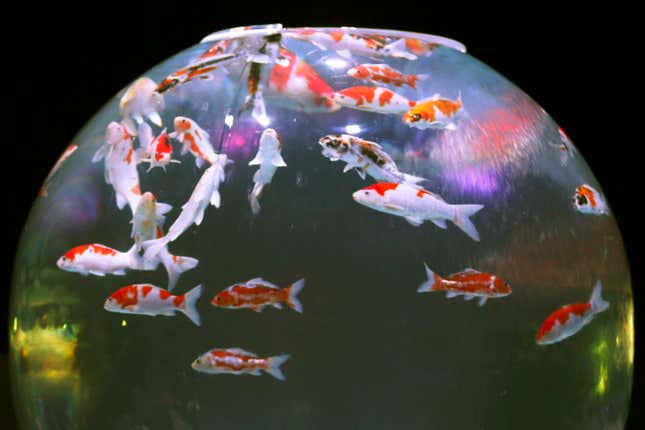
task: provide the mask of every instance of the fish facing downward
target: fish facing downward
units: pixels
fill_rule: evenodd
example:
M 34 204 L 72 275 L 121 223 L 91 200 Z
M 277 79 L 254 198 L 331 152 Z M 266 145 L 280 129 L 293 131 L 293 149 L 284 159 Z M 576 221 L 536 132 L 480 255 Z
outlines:
M 252 212 L 255 214 L 259 213 L 260 209 L 259 199 L 265 186 L 271 183 L 273 177 L 278 167 L 286 167 L 287 165 L 282 158 L 281 153 L 282 148 L 280 135 L 273 129 L 269 128 L 264 130 L 260 138 L 258 151 L 255 157 L 249 162 L 249 166 L 258 165 L 260 166 L 253 176 L 254 185 L 249 197 Z
M 493 274 L 483 273 L 474 269 L 468 268 L 444 278 L 436 274 L 424 263 L 427 276 L 427 280 L 416 290 L 420 293 L 424 293 L 436 291 L 446 291 L 446 298 L 452 298 L 462 294 L 467 301 L 479 296 L 479 306 L 483 306 L 488 299 L 504 297 L 511 294 L 512 290 L 507 283 Z
M 344 107 L 385 114 L 395 114 L 399 115 L 405 113 L 411 108 L 415 106 L 416 102 L 408 99 L 386 88 L 381 87 L 359 86 L 353 86 L 334 93 L 330 98 L 336 103 Z
M 389 155 L 380 145 L 348 134 L 342 134 L 340 135 L 327 135 L 320 138 L 319 143 L 323 149 L 321 154 L 332 161 L 342 160 L 347 163 L 343 171 L 345 172 L 354 169 L 364 180 L 367 174 L 378 181 L 418 183 L 426 179 L 400 172 L 395 163 Z
M 72 248 L 57 260 L 57 266 L 61 269 L 66 271 L 79 273 L 82 275 L 86 275 L 90 274 L 98 276 L 104 276 L 108 274 L 117 275 L 125 275 L 126 269 L 143 270 L 153 270 L 152 268 L 143 264 L 138 255 L 136 245 L 134 245 L 126 252 L 121 252 L 101 244 L 86 244 Z
M 428 220 L 443 229 L 447 228 L 445 221 L 447 220 L 452 222 L 474 240 L 479 241 L 479 235 L 474 224 L 470 221 L 469 217 L 475 214 L 485 206 L 478 204 L 453 205 L 446 202 L 439 196 L 418 186 L 402 183 L 394 183 L 380 182 L 357 191 L 351 196 L 358 203 L 378 211 L 405 218 L 411 225 L 418 226 Z
M 174 316 L 177 311 L 184 313 L 192 322 L 199 326 L 201 323 L 199 314 L 196 308 L 196 303 L 200 296 L 202 291 L 202 285 L 198 285 L 183 295 L 173 295 L 164 289 L 148 284 L 134 284 L 123 287 L 115 292 L 107 298 L 104 304 L 104 309 L 110 312 L 154 316 L 160 315 L 167 316 Z
M 179 140 L 182 144 L 181 154 L 183 155 L 190 151 L 195 157 L 195 161 L 198 168 L 201 168 L 205 161 L 210 164 L 216 163 L 217 157 L 209 141 L 209 134 L 204 130 L 198 126 L 196 122 L 186 117 L 179 116 L 174 119 L 174 132 L 170 133 L 169 137 Z
M 156 91 L 157 85 L 151 78 L 143 77 L 136 80 L 126 91 L 120 100 L 119 109 L 123 122 L 131 134 L 135 134 L 137 129 L 136 124 L 142 124 L 144 121 L 145 116 L 154 124 L 160 127 L 164 124 L 158 112 L 165 108 L 165 104 L 163 95 Z
M 402 119 L 404 123 L 411 127 L 421 129 L 437 129 L 456 130 L 456 125 L 454 121 L 458 113 L 462 112 L 462 101 L 460 95 L 457 100 L 453 100 L 442 98 L 437 93 L 431 98 L 419 101 L 409 110 L 404 114 Z
M 160 167 L 165 171 L 166 166 L 170 163 L 180 163 L 180 161 L 172 159 L 172 147 L 169 138 L 165 128 L 157 137 L 153 136 L 151 128 L 146 122 L 139 126 L 138 137 L 140 147 L 137 151 L 137 158 L 138 162 L 146 162 L 150 164 L 147 173 L 155 167 Z
M 589 302 L 566 305 L 557 310 L 547 317 L 540 328 L 536 336 L 536 343 L 539 345 L 546 345 L 558 342 L 567 338 L 573 335 L 582 329 L 585 325 L 589 324 L 596 314 L 604 311 L 609 307 L 609 303 L 601 298 L 602 286 L 601 281 L 597 281 L 595 285 Z
M 221 292 L 214 296 L 211 302 L 213 306 L 232 309 L 251 309 L 257 312 L 261 312 L 266 306 L 272 306 L 279 309 L 282 309 L 282 303 L 286 303 L 289 307 L 300 313 L 303 313 L 303 307 L 297 297 L 305 285 L 305 279 L 301 279 L 297 281 L 285 288 L 281 288 L 261 278 L 254 278 L 245 283 L 235 284 L 230 286 Z
M 216 348 L 198 357 L 190 366 L 198 372 L 212 374 L 232 374 L 236 375 L 247 374 L 257 376 L 263 371 L 279 380 L 284 381 L 285 377 L 280 368 L 289 358 L 287 354 L 276 356 L 262 358 L 251 352 L 238 348 L 230 348 L 222 349 Z
M 427 79 L 428 75 L 420 74 L 416 74 L 406 75 L 386 64 L 362 64 L 352 68 L 347 71 L 347 75 L 359 79 L 371 82 L 376 84 L 380 83 L 393 85 L 397 87 L 407 85 L 416 90 L 416 84 L 418 81 Z
M 601 193 L 587 184 L 577 187 L 573 199 L 573 205 L 575 209 L 584 214 L 599 215 L 605 215 L 609 214 L 609 209 Z

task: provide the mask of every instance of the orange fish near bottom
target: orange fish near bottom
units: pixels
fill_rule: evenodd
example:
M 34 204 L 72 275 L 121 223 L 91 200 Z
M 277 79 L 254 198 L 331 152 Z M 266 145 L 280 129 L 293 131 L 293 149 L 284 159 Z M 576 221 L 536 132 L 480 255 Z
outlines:
M 240 348 L 230 348 L 222 349 L 216 348 L 198 357 L 191 365 L 193 369 L 201 373 L 218 374 L 247 374 L 258 376 L 264 371 L 279 380 L 284 381 L 285 377 L 280 368 L 280 366 L 290 358 L 287 354 L 269 357 L 259 357 L 255 354 L 244 350 Z
M 211 304 L 217 307 L 236 309 L 249 308 L 257 312 L 261 312 L 265 306 L 273 306 L 281 310 L 283 302 L 293 309 L 300 313 L 304 312 L 302 306 L 297 296 L 304 286 L 306 280 L 302 279 L 285 288 L 281 288 L 261 278 L 254 278 L 242 284 L 234 284 L 218 294 L 211 299 Z

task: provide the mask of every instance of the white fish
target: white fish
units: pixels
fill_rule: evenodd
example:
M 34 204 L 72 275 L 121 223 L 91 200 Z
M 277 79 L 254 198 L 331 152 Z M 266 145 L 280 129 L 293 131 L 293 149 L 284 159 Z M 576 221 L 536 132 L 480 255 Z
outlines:
M 137 129 L 136 124 L 142 124 L 144 121 L 145 116 L 154 124 L 160 127 L 163 125 L 159 112 L 165 108 L 163 95 L 156 91 L 157 85 L 151 78 L 143 77 L 136 80 L 126 91 L 120 101 L 119 110 L 125 124 L 131 134 L 135 134 Z
M 249 163 L 250 166 L 256 165 L 260 166 L 253 177 L 254 185 L 253 189 L 249 196 L 250 205 L 254 214 L 259 213 L 260 209 L 259 199 L 265 186 L 271 183 L 273 177 L 278 167 L 287 167 L 281 155 L 281 136 L 273 129 L 269 128 L 264 130 L 260 138 L 259 146 L 257 154 Z
M 174 132 L 170 133 L 169 137 L 179 140 L 182 144 L 181 154 L 183 155 L 190 151 L 195 157 L 196 164 L 198 168 L 202 167 L 205 161 L 210 164 L 214 164 L 218 157 L 209 141 L 209 134 L 204 130 L 194 121 L 186 117 L 179 116 L 174 119 Z

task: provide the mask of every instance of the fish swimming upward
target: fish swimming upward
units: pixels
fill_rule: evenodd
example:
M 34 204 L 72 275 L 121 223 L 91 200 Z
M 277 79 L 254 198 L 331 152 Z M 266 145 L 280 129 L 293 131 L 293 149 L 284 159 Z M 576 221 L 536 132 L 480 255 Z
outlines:
M 184 295 L 173 295 L 164 289 L 148 284 L 133 284 L 119 289 L 106 299 L 104 305 L 104 309 L 110 312 L 154 316 L 160 315 L 167 316 L 174 316 L 177 311 L 184 313 L 195 325 L 201 325 L 200 317 L 196 307 L 196 303 L 200 296 L 202 291 L 202 286 L 198 285 Z
M 57 265 L 60 269 L 71 272 L 75 272 L 85 276 L 90 274 L 98 276 L 113 275 L 126 275 L 126 269 L 139 270 L 155 270 L 152 266 L 146 264 L 139 258 L 136 245 L 134 245 L 126 252 L 121 252 L 101 244 L 85 244 L 73 248 L 67 252 L 57 260 Z
M 479 204 L 453 205 L 446 202 L 441 197 L 415 185 L 380 182 L 357 191 L 351 196 L 358 203 L 378 211 L 405 218 L 411 225 L 418 226 L 425 221 L 430 221 L 442 229 L 446 228 L 446 220 L 451 221 L 475 241 L 479 241 L 479 235 L 474 224 L 470 221 L 469 217 L 475 214 L 485 206 Z
M 200 168 L 204 165 L 204 161 L 210 164 L 216 163 L 217 157 L 209 140 L 209 134 L 204 130 L 198 126 L 196 122 L 186 117 L 179 116 L 174 119 L 174 132 L 170 133 L 169 137 L 176 139 L 182 143 L 181 155 L 185 155 L 189 150 L 195 157 L 195 161 L 198 168 Z
M 290 357 L 286 354 L 277 356 L 262 358 L 251 352 L 238 348 L 226 348 L 224 349 L 216 348 L 198 357 L 190 366 L 198 372 L 212 374 L 231 374 L 238 375 L 247 374 L 257 376 L 263 371 L 279 380 L 284 381 L 285 377 L 280 368 Z
M 540 345 L 546 345 L 555 343 L 563 340 L 573 335 L 582 329 L 585 325 L 589 324 L 596 315 L 604 311 L 609 307 L 609 303 L 601 298 L 602 286 L 601 281 L 597 281 L 595 285 L 589 302 L 572 304 L 564 306 L 554 312 L 545 319 L 536 336 L 536 343 Z
M 479 298 L 479 306 L 483 306 L 488 299 L 504 297 L 511 294 L 512 290 L 507 283 L 493 274 L 483 273 L 474 269 L 468 268 L 444 278 L 434 273 L 428 266 L 424 264 L 427 277 L 427 281 L 422 284 L 417 291 L 423 293 L 438 291 L 446 291 L 446 298 L 452 298 L 462 294 L 467 301 L 477 297 Z
M 156 137 L 153 136 L 151 128 L 146 122 L 139 126 L 138 135 L 138 139 L 141 146 L 135 151 L 137 156 L 137 161 L 149 163 L 148 172 L 155 167 L 160 167 L 165 171 L 166 166 L 170 163 L 180 163 L 180 161 L 172 159 L 172 147 L 170 143 L 169 137 L 165 129 Z
M 305 279 L 301 279 L 297 281 L 285 288 L 281 288 L 261 278 L 254 278 L 245 283 L 235 284 L 214 296 L 211 302 L 213 306 L 232 309 L 251 309 L 257 312 L 261 312 L 266 306 L 272 306 L 281 310 L 283 302 L 299 313 L 303 313 L 303 307 L 297 297 L 305 285 Z
M 577 187 L 573 200 L 573 205 L 576 210 L 584 214 L 599 215 L 608 215 L 609 211 L 608 207 L 601 193 L 587 184 Z
M 397 87 L 407 85 L 416 90 L 416 82 L 427 79 L 428 75 L 422 74 L 416 74 L 406 75 L 386 64 L 361 64 L 349 69 L 346 75 L 359 79 L 378 84 L 380 83 L 393 85 Z
M 250 166 L 256 165 L 260 166 L 253 177 L 254 185 L 249 197 L 251 207 L 253 214 L 258 214 L 261 208 L 259 203 L 259 199 L 266 185 L 270 184 L 275 173 L 278 167 L 287 167 L 281 155 L 281 139 L 278 133 L 273 129 L 268 128 L 264 130 L 260 138 L 259 146 L 257 154 L 249 163 Z
M 395 114 L 399 115 L 405 113 L 417 103 L 412 101 L 386 88 L 381 87 L 361 86 L 356 86 L 341 90 L 333 94 L 331 98 L 334 102 L 344 107 L 361 110 L 385 114 Z
M 428 99 L 418 101 L 415 106 L 403 114 L 403 122 L 411 127 L 419 129 L 437 129 L 456 130 L 455 120 L 458 114 L 463 111 L 461 96 L 455 101 L 443 98 L 438 94 L 436 94 Z
M 348 134 L 343 134 L 339 135 L 327 135 L 320 138 L 319 143 L 323 149 L 321 154 L 332 161 L 342 160 L 347 163 L 343 171 L 344 172 L 354 169 L 363 180 L 368 175 L 378 181 L 383 181 L 400 183 L 405 182 L 414 184 L 425 180 L 425 178 L 415 176 L 400 172 L 391 157 L 377 143 L 368 141 Z
M 136 134 L 137 125 L 144 123 L 144 118 L 148 118 L 152 123 L 160 127 L 163 125 L 159 112 L 165 108 L 165 104 L 163 95 L 156 91 L 157 85 L 154 81 L 147 77 L 143 77 L 136 80 L 126 91 L 120 100 L 119 109 L 124 124 L 128 129 L 131 134 Z

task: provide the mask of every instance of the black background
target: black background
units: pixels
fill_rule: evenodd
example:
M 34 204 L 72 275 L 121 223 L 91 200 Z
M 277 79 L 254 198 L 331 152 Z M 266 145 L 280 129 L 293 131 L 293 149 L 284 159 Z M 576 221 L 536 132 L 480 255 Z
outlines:
M 636 313 L 636 343 L 635 380 L 628 428 L 642 428 L 645 391 L 642 332 L 645 294 L 638 289 L 644 272 L 642 254 L 636 235 L 642 235 L 643 228 L 637 225 L 643 211 L 639 206 L 643 199 L 643 126 L 641 97 L 643 76 L 635 61 L 644 54 L 634 39 L 639 32 L 636 9 L 618 2 L 604 2 L 597 7 L 588 2 L 573 3 L 517 2 L 512 5 L 473 8 L 464 2 L 443 5 L 420 1 L 387 2 L 382 6 L 372 3 L 335 4 L 319 1 L 292 4 L 264 2 L 261 8 L 250 3 L 230 4 L 212 1 L 204 5 L 182 2 L 152 5 L 101 3 L 74 6 L 42 7 L 27 3 L 4 15 L 2 95 L 10 113 L 4 113 L 3 136 L 3 190 L 7 253 L 5 257 L 3 303 L 8 305 L 13 257 L 23 224 L 42 181 L 72 137 L 110 97 L 149 68 L 193 44 L 211 32 L 233 26 L 279 22 L 287 26 L 352 26 L 409 30 L 455 38 L 467 46 L 469 53 L 504 75 L 538 102 L 571 137 L 601 184 L 620 227 L 631 263 Z M 0 376 L 0 416 L 3 430 L 15 426 L 5 370 Z M 0 364 L 6 366 L 7 328 L 0 330 Z M 0 316 L 7 321 L 5 304 Z

